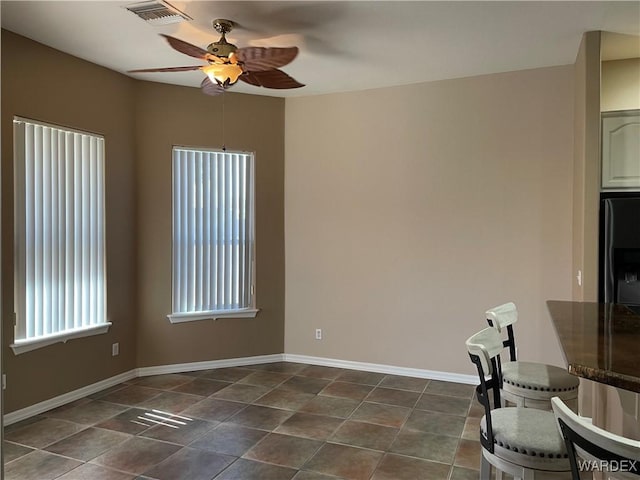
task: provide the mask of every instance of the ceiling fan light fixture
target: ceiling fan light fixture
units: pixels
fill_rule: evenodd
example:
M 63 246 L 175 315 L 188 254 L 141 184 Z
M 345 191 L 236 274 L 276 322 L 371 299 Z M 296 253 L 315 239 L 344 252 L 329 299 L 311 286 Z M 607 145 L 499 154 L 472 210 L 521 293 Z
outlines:
M 243 72 L 242 68 L 237 63 L 225 62 L 223 63 L 212 63 L 206 66 L 202 67 L 202 71 L 208 76 L 211 81 L 225 87 L 235 84 L 240 76 Z

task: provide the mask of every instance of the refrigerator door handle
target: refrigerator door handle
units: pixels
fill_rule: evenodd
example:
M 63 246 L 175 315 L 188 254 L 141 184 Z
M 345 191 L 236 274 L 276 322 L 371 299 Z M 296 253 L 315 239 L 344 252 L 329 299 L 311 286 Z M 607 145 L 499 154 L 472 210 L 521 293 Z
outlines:
M 609 198 L 604 202 L 605 208 L 605 233 L 604 270 L 604 299 L 605 303 L 615 303 L 614 292 L 615 280 L 614 276 L 613 257 L 613 241 L 614 223 L 613 206 Z

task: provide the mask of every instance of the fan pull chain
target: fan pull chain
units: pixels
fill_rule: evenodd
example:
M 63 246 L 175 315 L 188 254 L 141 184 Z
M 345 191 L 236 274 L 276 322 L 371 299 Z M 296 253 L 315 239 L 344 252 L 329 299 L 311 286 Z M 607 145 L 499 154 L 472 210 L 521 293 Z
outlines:
M 225 92 L 224 90 L 221 96 L 222 96 L 222 129 L 221 127 L 222 133 L 222 151 L 226 153 L 225 134 L 225 103 Z

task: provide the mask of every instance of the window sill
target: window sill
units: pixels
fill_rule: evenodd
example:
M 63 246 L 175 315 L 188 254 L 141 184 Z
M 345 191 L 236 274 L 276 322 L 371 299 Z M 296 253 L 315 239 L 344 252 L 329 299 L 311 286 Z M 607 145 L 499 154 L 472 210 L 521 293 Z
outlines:
M 17 340 L 10 345 L 15 355 L 27 352 L 60 342 L 65 343 L 69 340 L 106 333 L 112 324 L 110 321 L 102 324 L 73 330 L 31 339 Z
M 215 320 L 225 318 L 255 318 L 259 310 L 254 308 L 245 308 L 247 309 L 226 310 L 202 312 L 178 313 L 174 313 L 167 316 L 171 323 L 179 323 L 203 320 Z

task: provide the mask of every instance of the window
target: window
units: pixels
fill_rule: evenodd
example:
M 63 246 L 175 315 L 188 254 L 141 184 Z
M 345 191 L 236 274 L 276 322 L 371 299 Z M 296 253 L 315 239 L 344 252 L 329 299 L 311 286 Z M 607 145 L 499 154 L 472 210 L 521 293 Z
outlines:
M 195 320 L 228 317 L 256 317 L 253 283 L 254 269 L 254 183 L 253 179 L 254 159 L 252 154 L 174 147 L 173 152 L 173 313 L 168 317 L 172 323 Z
M 110 324 L 106 319 L 105 219 L 104 212 L 104 138 L 93 134 L 59 127 L 17 117 L 14 119 L 15 219 L 15 296 L 16 322 L 13 349 L 17 354 L 69 339 L 106 332 Z

